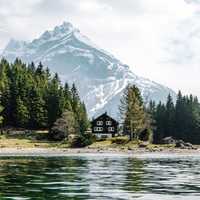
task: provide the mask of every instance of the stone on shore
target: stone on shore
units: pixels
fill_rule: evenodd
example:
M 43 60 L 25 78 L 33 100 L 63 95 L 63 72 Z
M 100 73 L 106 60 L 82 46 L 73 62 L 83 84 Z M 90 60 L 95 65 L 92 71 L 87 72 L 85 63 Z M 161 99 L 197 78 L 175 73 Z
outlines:
M 176 142 L 176 141 L 173 137 L 169 136 L 170 137 L 166 137 L 162 139 L 162 143 L 165 144 L 175 144 Z
M 187 143 L 182 140 L 177 140 L 175 146 L 176 148 L 189 149 L 193 149 L 194 148 L 192 144 L 187 142 Z

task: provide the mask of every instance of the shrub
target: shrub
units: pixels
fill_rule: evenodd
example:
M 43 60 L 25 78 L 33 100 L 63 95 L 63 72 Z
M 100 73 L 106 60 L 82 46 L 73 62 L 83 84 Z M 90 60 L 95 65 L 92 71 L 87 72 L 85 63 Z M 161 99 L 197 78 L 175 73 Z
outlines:
M 129 141 L 128 137 L 124 136 L 125 137 L 115 137 L 111 139 L 111 142 L 115 144 L 125 144 L 129 142 Z
M 84 147 L 85 147 L 92 144 L 95 140 L 95 137 L 91 134 L 82 134 L 84 135 L 79 135 L 75 136 L 71 142 L 71 147 L 77 148 Z
M 143 141 L 147 141 L 152 142 L 153 136 L 152 130 L 150 129 L 146 129 L 142 131 L 139 136 L 139 140 Z
M 75 134 L 75 118 L 73 113 L 69 111 L 65 111 L 62 116 L 61 118 L 57 119 L 50 131 L 49 135 L 49 139 L 59 141 L 63 140 L 67 138 L 69 134 Z

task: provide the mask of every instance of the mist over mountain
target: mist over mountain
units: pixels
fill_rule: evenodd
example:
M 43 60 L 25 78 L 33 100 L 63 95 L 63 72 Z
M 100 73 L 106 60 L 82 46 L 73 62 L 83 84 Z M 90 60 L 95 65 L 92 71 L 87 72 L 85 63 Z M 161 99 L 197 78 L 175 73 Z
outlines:
M 145 101 L 152 100 L 158 102 L 160 101 L 165 102 L 169 92 L 174 99 L 176 95 L 174 91 L 162 85 L 145 78 L 138 76 L 132 72 L 128 66 L 124 64 L 116 58 L 114 56 L 93 44 L 92 42 L 70 23 L 65 22 L 61 25 L 56 27 L 51 31 L 46 31 L 38 38 L 30 42 L 11 40 L 3 51 L 2 56 L 12 62 L 16 57 L 20 58 L 25 62 L 29 63 L 33 61 L 37 63 L 41 61 L 44 65 L 49 67 L 54 72 L 58 72 L 62 80 L 71 83 L 75 82 L 80 92 L 80 95 L 87 107 L 90 117 L 94 116 L 105 111 L 116 117 L 118 112 L 119 101 L 124 89 L 129 83 L 137 85 L 141 91 Z

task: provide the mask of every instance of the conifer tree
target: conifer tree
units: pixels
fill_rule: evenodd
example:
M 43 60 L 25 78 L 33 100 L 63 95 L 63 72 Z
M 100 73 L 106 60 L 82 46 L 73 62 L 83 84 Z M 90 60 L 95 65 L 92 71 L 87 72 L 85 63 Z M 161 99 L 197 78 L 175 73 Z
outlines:
M 130 140 L 134 139 L 133 138 L 137 140 L 139 137 L 140 132 L 145 128 L 145 114 L 142 98 L 139 89 L 135 86 L 128 85 L 124 92 L 123 96 L 121 100 L 120 109 L 121 118 L 123 123 L 123 127 L 124 131 L 130 135 Z
M 74 83 L 72 84 L 71 93 L 71 100 L 72 98 L 71 102 L 72 108 L 75 113 L 78 112 L 78 111 L 80 100 L 77 89 Z
M 15 115 L 16 121 L 16 125 L 20 127 L 27 127 L 28 122 L 29 118 L 29 113 L 27 108 L 25 104 L 24 106 L 24 103 L 19 96 L 18 98 L 17 96 L 16 103 L 16 117 Z
M 174 135 L 175 119 L 175 109 L 173 101 L 171 96 L 169 93 L 167 100 L 166 106 L 165 121 L 165 133 L 166 135 L 164 136 L 170 136 Z
M 157 106 L 156 108 L 156 112 L 154 116 L 155 124 L 156 128 L 154 132 L 154 143 L 161 143 L 163 138 L 165 137 L 165 123 L 166 109 L 165 105 L 160 102 Z
M 68 98 L 66 99 L 71 99 L 71 103 L 67 102 L 68 107 L 71 108 L 75 115 L 75 118 L 77 126 L 76 125 L 77 129 L 76 132 L 79 134 L 83 134 L 87 129 L 89 126 L 89 122 L 85 105 L 82 101 L 81 103 L 80 97 L 79 97 L 77 89 L 74 83 L 73 82 L 70 92 L 68 84 L 65 85 L 65 94 Z
M 57 74 L 55 74 L 52 80 L 52 81 L 49 82 L 47 96 L 46 102 L 47 102 L 48 117 L 48 121 L 50 128 L 59 116 L 60 117 L 62 113 L 62 108 L 60 107 L 61 105 L 60 100 L 61 102 L 60 95 L 60 90 L 59 92 L 60 86 L 60 82 Z
M 89 122 L 86 109 L 84 102 L 80 104 L 79 114 L 78 116 L 79 132 L 82 134 L 84 134 L 87 129 L 89 126 Z
M 7 75 L 10 68 L 10 66 L 8 62 L 4 59 L 2 59 L 0 63 L 0 102 L 1 104 L 0 108 L 0 112 L 2 116 L 0 118 L 0 123 L 2 124 L 4 118 L 4 122 L 8 122 L 7 117 L 9 114 L 9 109 L 8 104 L 9 106 L 10 93 L 9 82 L 8 75 Z
M 29 94 L 29 107 L 28 105 L 29 111 L 29 127 L 33 129 L 35 129 L 47 127 L 48 122 L 47 119 L 47 110 L 46 105 L 41 93 L 38 88 L 36 88 L 33 86 L 30 91 Z
M 175 136 L 177 138 L 181 138 L 184 133 L 185 127 L 185 121 L 184 119 L 186 115 L 185 110 L 186 112 L 185 107 L 185 105 L 183 97 L 181 91 L 179 91 L 177 97 L 175 109 L 175 121 L 176 125 Z
M 70 88 L 68 84 L 69 83 L 65 83 L 64 90 L 63 88 L 64 102 L 64 110 L 72 111 L 72 98 Z

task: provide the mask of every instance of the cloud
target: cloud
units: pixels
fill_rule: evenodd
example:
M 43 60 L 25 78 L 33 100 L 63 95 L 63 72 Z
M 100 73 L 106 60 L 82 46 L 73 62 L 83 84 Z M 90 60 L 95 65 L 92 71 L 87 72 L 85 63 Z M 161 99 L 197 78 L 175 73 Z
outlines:
M 75 1 L 67 0 L 41 0 L 41 1 L 34 5 L 33 8 L 33 12 L 34 12 L 40 15 L 44 15 L 45 12 L 45 15 L 56 16 L 62 15 L 66 13 L 70 14 L 74 14 L 76 13 L 78 9 L 77 10 L 78 6 L 76 2 L 75 4 Z
M 200 17 L 200 0 L 178 0 L 174 1 L 164 0 L 93 0 L 28 0 L 24 1 L 20 0 L 0 0 L 0 50 L 5 46 L 9 38 L 13 38 L 23 40 L 31 40 L 41 35 L 44 31 L 62 23 L 64 21 L 70 21 L 97 44 L 109 51 L 131 67 L 135 73 L 145 76 L 175 89 L 175 90 L 182 89 L 186 92 L 192 92 L 200 95 L 200 90 L 198 86 L 200 83 L 198 76 L 200 73 L 199 65 L 200 61 L 199 50 L 200 52 L 200 27 L 199 23 Z

